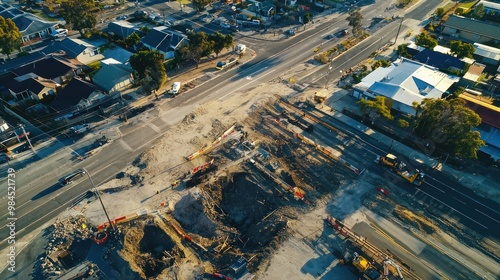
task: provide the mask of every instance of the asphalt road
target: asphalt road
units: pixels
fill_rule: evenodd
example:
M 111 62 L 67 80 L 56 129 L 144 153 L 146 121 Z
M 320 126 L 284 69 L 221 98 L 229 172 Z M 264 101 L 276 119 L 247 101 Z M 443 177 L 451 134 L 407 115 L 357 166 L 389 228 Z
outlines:
M 90 189 L 90 182 L 84 178 L 69 186 L 59 188 L 56 184 L 59 178 L 84 165 L 90 172 L 97 185 L 113 177 L 128 164 L 133 161 L 176 122 L 180 120 L 195 106 L 209 100 L 224 98 L 237 92 L 252 88 L 261 83 L 276 78 L 282 73 L 302 62 L 311 58 L 313 49 L 324 42 L 323 34 L 346 26 L 345 16 L 341 15 L 336 19 L 300 33 L 285 41 L 267 45 L 251 62 L 233 70 L 229 71 L 178 97 L 158 105 L 156 109 L 136 118 L 128 125 L 122 125 L 120 129 L 123 135 L 121 139 L 113 142 L 106 150 L 83 162 L 76 163 L 71 160 L 71 151 L 63 150 L 17 174 L 16 211 L 16 223 L 18 239 L 35 230 L 65 209 L 79 195 Z M 485 236 L 497 238 L 496 233 L 488 227 L 491 223 L 483 213 L 488 213 L 493 219 L 500 220 L 497 213 L 490 210 L 500 208 L 474 194 L 467 193 L 467 189 L 448 179 L 440 173 L 430 171 L 428 180 L 420 189 L 413 189 L 416 197 L 429 204 L 439 206 L 437 200 L 430 200 L 429 196 L 422 196 L 424 191 L 466 214 L 470 219 L 465 218 L 455 211 L 450 210 L 449 215 L 474 228 L 480 228 Z M 363 60 L 368 54 L 377 49 L 380 42 L 388 41 L 395 36 L 400 22 L 396 21 L 379 30 L 376 34 L 342 55 L 333 62 L 334 70 L 329 72 L 332 80 L 340 76 L 339 70 L 350 68 Z M 434 0 L 425 2 L 422 6 L 409 13 L 406 17 L 418 18 L 432 10 L 441 2 Z M 322 75 L 327 73 L 329 69 L 324 65 L 318 72 L 310 76 L 317 81 Z M 434 177 L 458 191 L 446 189 L 444 193 L 440 189 L 446 188 L 432 181 Z M 0 225 L 0 236 L 7 236 L 7 227 Z M 6 209 L 0 209 L 0 219 L 6 220 Z M 449 197 L 453 192 L 461 201 Z M 6 244 L 5 240 L 0 243 L 0 248 L 5 248 Z M 381 14 L 375 9 L 370 9 L 374 15 Z M 1 197 L 5 200 L 5 190 L 2 189 Z M 465 202 L 468 209 L 464 209 L 460 201 Z M 477 226 L 476 221 L 487 227 Z M 376 35 L 385 33 L 384 37 Z M 151 116 L 147 120 L 144 116 Z M 491 208 L 484 208 L 481 204 Z

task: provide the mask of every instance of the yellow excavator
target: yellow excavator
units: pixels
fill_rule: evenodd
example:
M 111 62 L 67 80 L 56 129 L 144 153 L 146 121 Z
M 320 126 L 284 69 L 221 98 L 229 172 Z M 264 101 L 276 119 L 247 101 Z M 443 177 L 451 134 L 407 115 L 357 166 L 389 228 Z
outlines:
M 366 280 L 377 280 L 382 279 L 381 274 L 381 273 L 376 270 L 367 259 L 355 252 L 353 255 L 353 258 L 352 263 L 359 271 Z
M 425 174 L 419 171 L 418 169 L 410 170 L 404 162 L 398 159 L 396 155 L 390 154 L 385 155 L 387 156 L 378 157 L 377 161 L 382 164 L 391 168 L 394 172 L 408 181 L 413 184 L 420 186 L 424 181 Z

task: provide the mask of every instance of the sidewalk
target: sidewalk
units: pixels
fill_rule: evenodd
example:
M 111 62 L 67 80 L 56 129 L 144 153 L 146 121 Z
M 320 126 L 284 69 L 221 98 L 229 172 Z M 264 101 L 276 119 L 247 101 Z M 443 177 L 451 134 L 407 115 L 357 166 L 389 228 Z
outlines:
M 399 154 L 405 155 L 410 158 L 430 168 L 436 169 L 453 178 L 465 186 L 483 197 L 488 198 L 500 204 L 500 185 L 497 180 L 473 173 L 469 173 L 463 170 L 457 170 L 446 164 L 442 164 L 435 160 L 379 132 L 374 131 L 370 128 L 359 122 L 341 113 L 344 108 L 357 108 L 357 99 L 351 96 L 348 91 L 337 88 L 333 90 L 333 97 L 326 100 L 322 109 L 325 113 L 334 117 L 353 128 L 364 133 L 368 136 L 378 141 L 387 145 L 393 141 L 392 150 Z M 334 112 L 330 112 L 330 108 L 334 108 Z M 485 188 L 487 186 L 490 188 Z

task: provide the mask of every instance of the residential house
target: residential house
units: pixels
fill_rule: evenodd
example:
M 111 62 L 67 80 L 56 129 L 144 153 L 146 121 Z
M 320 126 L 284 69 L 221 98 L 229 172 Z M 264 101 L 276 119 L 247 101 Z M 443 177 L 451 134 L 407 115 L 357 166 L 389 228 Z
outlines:
M 90 109 L 100 104 L 107 96 L 99 87 L 93 84 L 74 76 L 68 83 L 59 93 L 50 106 L 54 110 L 60 113 L 68 114 L 68 113 L 86 109 Z
M 477 43 L 473 43 L 475 49 L 474 56 L 478 61 L 482 63 L 496 66 L 499 64 L 500 60 L 500 49 L 485 45 Z
M 443 34 L 473 42 L 483 43 L 491 41 L 500 41 L 500 25 L 496 23 L 488 22 L 456 15 L 450 15 L 447 20 L 443 24 Z
M 459 96 L 459 97 L 466 101 L 466 106 L 477 113 L 481 117 L 482 121 L 481 125 L 477 129 L 481 135 L 481 139 L 486 142 L 486 146 L 479 148 L 479 150 L 489 155 L 495 162 L 500 162 L 500 108 L 489 103 L 481 100 L 469 94 L 464 93 Z
M 458 58 L 448 54 L 446 54 L 428 49 L 424 49 L 412 58 L 417 61 L 436 68 L 441 69 L 453 71 L 463 71 L 466 64 Z
M 482 0 L 476 5 L 483 4 L 484 10 L 486 15 L 493 17 L 500 17 L 500 3 L 497 2 L 499 1 L 488 1 Z
M 34 41 L 40 40 L 45 37 L 49 36 L 58 24 L 58 22 L 49 22 L 41 19 L 31 14 L 22 11 L 14 7 L 7 4 L 0 4 L 0 16 L 4 17 L 5 19 L 10 18 L 15 23 L 19 30 L 22 34 L 22 42 L 27 43 Z
M 138 26 L 135 25 L 125 20 L 117 20 L 119 21 L 114 21 L 109 23 L 108 25 L 107 32 L 112 33 L 117 36 L 118 36 L 123 39 L 124 39 L 133 33 L 137 33 L 140 37 L 144 36 L 144 32 L 140 31 Z
M 48 96 L 56 94 L 57 89 L 61 85 L 52 80 L 42 78 L 33 73 L 28 73 L 18 77 L 16 77 L 5 84 L 5 86 L 12 95 L 16 101 L 24 100 L 29 99 L 41 100 Z
M 260 17 L 265 17 L 262 19 L 266 20 L 266 18 L 268 18 L 272 16 L 276 13 L 276 7 L 272 1 L 264 0 L 260 1 L 256 0 L 249 0 L 250 5 L 248 6 L 247 11 L 251 12 L 254 15 Z
M 110 94 L 117 92 L 124 89 L 132 84 L 133 80 L 132 69 L 129 65 L 126 65 L 112 58 L 109 58 L 101 61 L 101 69 L 94 75 L 92 79 L 94 83 L 102 88 Z
M 46 56 L 44 53 L 36 51 L 25 56 L 20 56 L 13 59 L 8 60 L 0 65 L 0 75 L 6 75 L 13 74 L 10 72 L 14 69 L 19 67 L 33 62 L 42 58 Z
M 108 49 L 106 49 L 103 53 L 103 55 L 106 59 L 111 58 L 124 64 L 128 63 L 132 54 L 132 53 L 118 46 Z
M 105 57 L 99 53 L 99 48 L 87 42 L 80 39 L 66 38 L 60 41 L 55 40 L 49 45 L 43 49 L 43 52 L 48 53 L 55 53 L 62 52 L 68 57 L 76 60 L 85 65 L 88 65 L 92 63 L 103 59 Z
M 176 31 L 172 30 L 165 26 L 159 26 L 150 30 L 141 40 L 142 44 L 146 47 L 152 50 L 157 50 L 164 54 L 166 60 L 175 57 L 175 50 L 188 43 L 188 37 Z
M 485 65 L 477 63 L 473 63 L 469 68 L 467 72 L 465 73 L 460 82 L 463 86 L 468 87 L 474 87 L 480 80 L 481 75 L 486 67 Z
M 424 98 L 441 98 L 444 93 L 450 88 L 452 84 L 459 81 L 459 77 L 446 74 L 433 67 L 414 61 L 406 59 L 402 59 L 395 62 L 388 67 L 380 67 L 368 75 L 359 83 L 354 85 L 353 94 L 357 99 L 366 98 L 372 99 L 378 96 L 385 96 L 389 107 L 404 114 L 415 115 L 415 111 L 413 107 L 414 102 L 421 103 Z
M 77 75 L 81 73 L 81 67 L 83 66 L 76 61 L 71 61 L 64 58 L 60 56 L 53 55 L 49 55 L 42 58 L 33 62 L 27 64 L 16 68 L 11 71 L 17 76 L 22 76 L 29 73 L 33 73 L 37 76 L 52 80 L 57 83 L 62 84 L 70 78 Z

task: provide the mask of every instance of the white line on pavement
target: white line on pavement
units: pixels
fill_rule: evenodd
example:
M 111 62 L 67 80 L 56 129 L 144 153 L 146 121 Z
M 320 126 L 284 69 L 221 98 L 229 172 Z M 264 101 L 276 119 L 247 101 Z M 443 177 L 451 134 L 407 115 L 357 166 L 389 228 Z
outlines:
M 493 220 L 497 222 L 498 223 L 500 223 L 499 221 L 493 218 L 488 215 L 477 209 L 475 209 L 476 211 Z
M 456 192 L 473 201 L 495 213 L 500 214 L 500 212 L 497 211 L 487 206 L 480 202 L 465 194 L 442 182 L 432 177 L 428 177 L 441 184 Z
M 471 218 L 464 214 L 452 207 L 442 201 L 427 193 L 421 189 L 419 189 L 419 191 L 430 197 L 435 200 L 439 202 L 453 210 L 458 213 L 470 220 L 485 228 L 486 229 L 488 229 L 489 228 Z

